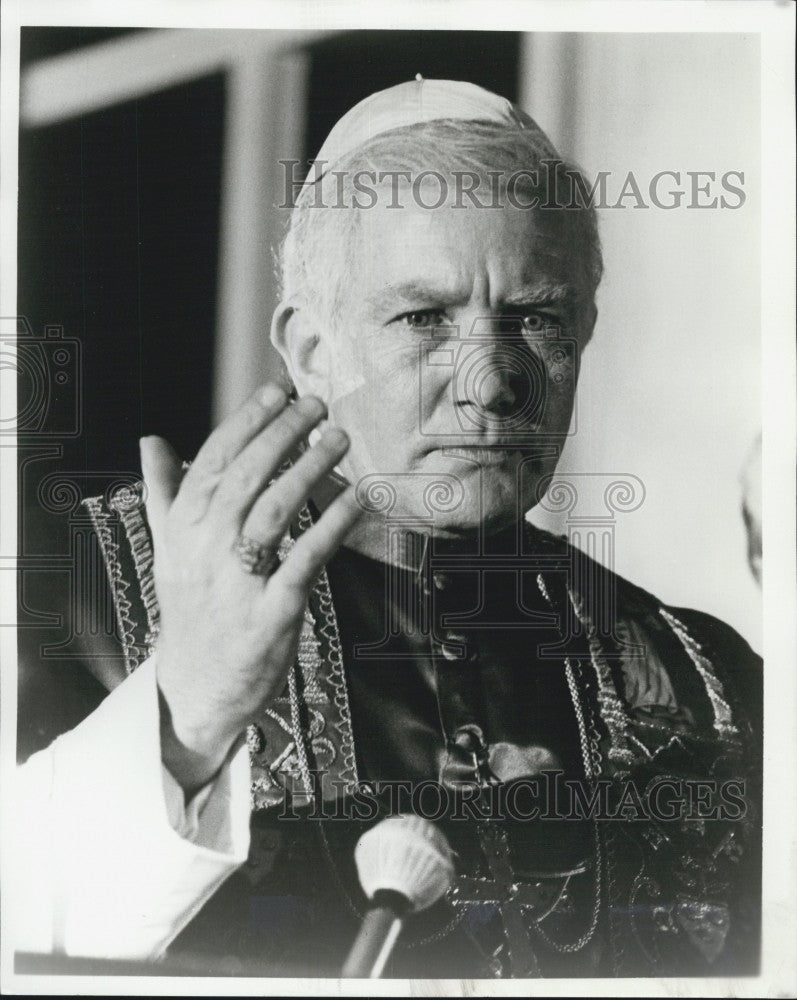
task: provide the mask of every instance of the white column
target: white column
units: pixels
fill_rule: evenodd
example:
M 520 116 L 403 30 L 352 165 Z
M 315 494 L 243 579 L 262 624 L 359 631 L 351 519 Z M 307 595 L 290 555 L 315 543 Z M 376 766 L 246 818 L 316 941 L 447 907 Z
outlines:
M 287 209 L 277 208 L 284 201 L 285 177 L 281 160 L 301 158 L 305 120 L 307 57 L 301 52 L 255 54 L 233 65 L 228 74 L 222 187 L 218 301 L 213 418 L 215 424 L 239 405 L 258 385 L 279 371 L 280 362 L 268 339 L 271 316 L 277 300 L 274 253 L 287 223 Z
M 565 158 L 578 158 L 577 142 L 578 122 L 580 111 L 579 102 L 583 85 L 582 71 L 584 36 L 577 33 L 534 32 L 524 34 L 521 39 L 518 104 L 531 115 Z

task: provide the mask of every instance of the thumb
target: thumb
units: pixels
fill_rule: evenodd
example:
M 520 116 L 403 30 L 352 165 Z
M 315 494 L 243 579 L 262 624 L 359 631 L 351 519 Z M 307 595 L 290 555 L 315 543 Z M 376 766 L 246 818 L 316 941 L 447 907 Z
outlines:
M 165 519 L 179 488 L 182 478 L 182 464 L 177 454 L 166 440 L 157 436 L 148 436 L 140 439 L 139 443 L 143 478 L 146 486 L 146 509 L 153 536 L 157 539 L 165 523 Z

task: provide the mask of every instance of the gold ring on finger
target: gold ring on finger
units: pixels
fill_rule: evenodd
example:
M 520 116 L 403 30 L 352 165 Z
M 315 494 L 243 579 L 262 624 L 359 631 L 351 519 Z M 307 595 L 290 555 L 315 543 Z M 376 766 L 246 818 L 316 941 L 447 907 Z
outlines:
M 246 535 L 241 534 L 237 544 L 237 550 L 241 563 L 247 572 L 254 575 L 268 576 L 280 560 L 272 548 Z

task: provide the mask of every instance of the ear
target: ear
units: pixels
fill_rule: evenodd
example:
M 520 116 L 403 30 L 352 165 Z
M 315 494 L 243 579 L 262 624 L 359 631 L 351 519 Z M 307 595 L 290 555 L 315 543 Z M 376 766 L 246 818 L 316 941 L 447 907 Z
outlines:
M 328 404 L 330 395 L 329 377 L 330 367 L 329 346 L 327 338 L 322 335 L 318 322 L 310 309 L 281 301 L 274 313 L 271 326 L 271 342 L 282 357 L 299 395 L 316 395 Z

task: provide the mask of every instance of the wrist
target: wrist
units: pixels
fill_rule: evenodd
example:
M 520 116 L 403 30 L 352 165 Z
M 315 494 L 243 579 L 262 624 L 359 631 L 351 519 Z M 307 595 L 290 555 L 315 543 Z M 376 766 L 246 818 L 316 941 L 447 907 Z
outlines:
M 190 723 L 174 714 L 164 693 L 159 687 L 158 692 L 160 724 L 161 761 L 189 797 L 216 777 L 235 746 L 239 745 L 245 731 L 245 725 L 224 727 L 208 720 Z

